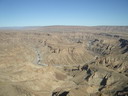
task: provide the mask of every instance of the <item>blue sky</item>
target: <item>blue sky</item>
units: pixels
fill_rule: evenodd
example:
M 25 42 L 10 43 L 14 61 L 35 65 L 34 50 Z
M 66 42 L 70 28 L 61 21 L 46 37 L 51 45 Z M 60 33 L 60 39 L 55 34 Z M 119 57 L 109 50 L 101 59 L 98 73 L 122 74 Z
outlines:
M 79 25 L 90 26 L 105 25 L 109 25 L 128 26 L 128 0 L 0 0 L 0 27 L 5 27 L 24 26 L 40 26 L 59 25 Z

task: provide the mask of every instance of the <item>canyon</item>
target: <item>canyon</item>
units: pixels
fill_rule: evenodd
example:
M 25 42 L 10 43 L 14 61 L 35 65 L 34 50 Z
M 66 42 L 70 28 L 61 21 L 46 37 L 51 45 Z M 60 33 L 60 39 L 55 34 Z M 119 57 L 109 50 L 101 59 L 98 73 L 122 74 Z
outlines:
M 0 28 L 0 96 L 128 96 L 128 26 L 92 26 L 94 27 L 88 26 L 47 26 L 43 27 L 33 27 L 11 28 Z

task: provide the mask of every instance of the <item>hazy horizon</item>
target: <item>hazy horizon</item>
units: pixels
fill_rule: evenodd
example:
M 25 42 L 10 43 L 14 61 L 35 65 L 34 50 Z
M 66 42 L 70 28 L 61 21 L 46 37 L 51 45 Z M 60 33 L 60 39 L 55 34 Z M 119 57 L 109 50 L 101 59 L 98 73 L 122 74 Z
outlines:
M 7 26 L 1 27 L 0 25 L 0 28 L 19 28 L 32 27 L 60 27 L 58 26 L 63 27 L 71 27 L 69 26 L 76 27 L 74 26 L 78 27 L 76 26 L 81 27 L 128 27 L 128 25 L 93 25 L 95 26 L 89 25 L 44 25 L 40 26 Z

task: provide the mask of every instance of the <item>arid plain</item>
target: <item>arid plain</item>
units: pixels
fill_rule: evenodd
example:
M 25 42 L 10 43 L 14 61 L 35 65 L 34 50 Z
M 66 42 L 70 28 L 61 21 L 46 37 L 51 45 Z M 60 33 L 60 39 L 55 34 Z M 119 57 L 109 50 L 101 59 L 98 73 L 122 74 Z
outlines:
M 128 96 L 128 26 L 96 26 L 92 27 L 80 26 L 48 26 L 46 27 L 34 27 L 12 28 L 1 28 L 0 31 L 0 96 Z

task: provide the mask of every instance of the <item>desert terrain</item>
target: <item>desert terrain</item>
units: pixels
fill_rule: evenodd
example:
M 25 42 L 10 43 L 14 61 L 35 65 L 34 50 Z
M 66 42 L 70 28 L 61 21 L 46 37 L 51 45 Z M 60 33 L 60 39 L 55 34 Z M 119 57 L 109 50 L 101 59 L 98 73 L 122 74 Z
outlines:
M 11 28 L 0 28 L 0 96 L 128 96 L 128 26 L 95 26 L 91 27 L 83 26 L 48 26 L 44 27 L 33 27 Z

